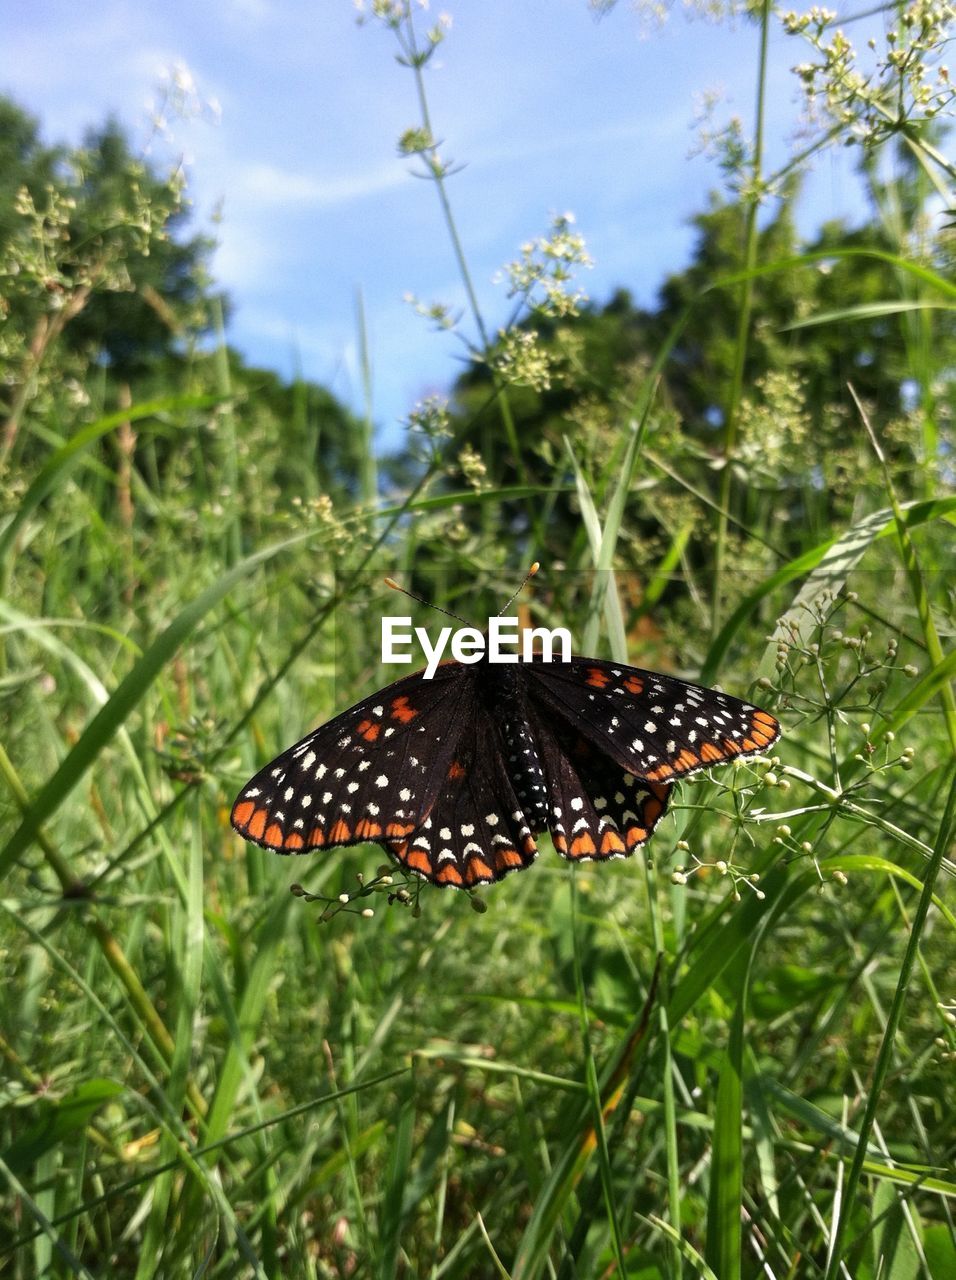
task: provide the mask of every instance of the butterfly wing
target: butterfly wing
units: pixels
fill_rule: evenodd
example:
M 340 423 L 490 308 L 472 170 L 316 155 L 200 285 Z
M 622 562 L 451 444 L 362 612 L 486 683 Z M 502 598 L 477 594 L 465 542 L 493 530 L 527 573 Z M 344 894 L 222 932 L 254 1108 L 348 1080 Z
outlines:
M 570 860 L 603 860 L 627 856 L 646 842 L 664 814 L 672 788 L 670 784 L 643 781 L 592 744 L 587 737 L 533 711 L 534 734 L 543 763 L 547 787 L 548 824 L 556 850 Z
M 446 663 L 427 681 L 421 671 L 402 679 L 356 704 L 302 739 L 263 768 L 243 787 L 232 809 L 231 823 L 244 838 L 280 853 L 304 852 L 318 847 L 405 838 L 419 827 L 445 784 L 447 773 L 473 710 L 475 695 L 468 669 L 459 663 Z
M 749 703 L 711 689 L 662 674 L 598 659 L 574 658 L 568 663 L 534 663 L 526 665 L 531 700 L 566 724 L 626 771 L 650 783 L 665 783 L 731 759 L 765 752 L 780 737 L 780 725 L 772 715 Z
M 386 847 L 407 868 L 436 885 L 466 888 L 499 880 L 510 872 L 530 866 L 538 852 L 529 821 L 506 768 L 498 729 L 487 709 L 476 700 L 467 733 L 459 738 L 458 750 L 447 769 L 444 783 L 431 809 L 418 829 L 405 840 L 386 842 Z

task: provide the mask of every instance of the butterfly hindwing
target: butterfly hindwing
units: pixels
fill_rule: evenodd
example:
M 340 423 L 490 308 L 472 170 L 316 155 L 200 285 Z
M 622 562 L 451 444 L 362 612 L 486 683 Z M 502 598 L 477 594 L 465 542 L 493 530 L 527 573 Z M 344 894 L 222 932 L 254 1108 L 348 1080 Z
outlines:
M 669 676 L 599 659 L 575 658 L 565 664 L 536 662 L 527 666 L 531 698 L 577 731 L 602 753 L 609 756 L 626 771 L 650 782 L 665 783 L 740 756 L 763 753 L 779 738 L 780 726 L 773 716 L 750 704 L 726 694 Z
M 442 787 L 459 741 L 474 715 L 474 689 L 461 664 L 451 663 L 439 668 L 432 680 L 417 672 L 368 697 L 305 737 L 258 772 L 240 793 L 232 809 L 231 822 L 243 837 L 280 853 L 305 852 L 318 847 L 405 838 L 418 828 Z
M 671 788 L 669 784 L 646 782 L 620 767 L 614 759 L 595 748 L 587 738 L 557 722 L 548 722 L 535 710 L 531 711 L 544 765 L 549 809 L 548 824 L 556 850 L 570 860 L 601 860 L 625 857 L 644 844 L 664 814 Z
M 423 824 L 405 840 L 388 843 L 386 847 L 401 863 L 420 876 L 438 885 L 465 888 L 496 881 L 510 872 L 528 867 L 537 855 L 537 847 L 523 805 L 519 802 L 504 763 L 498 732 L 488 711 L 478 704 L 473 723 L 459 741 L 459 749 L 448 767 L 445 782 Z

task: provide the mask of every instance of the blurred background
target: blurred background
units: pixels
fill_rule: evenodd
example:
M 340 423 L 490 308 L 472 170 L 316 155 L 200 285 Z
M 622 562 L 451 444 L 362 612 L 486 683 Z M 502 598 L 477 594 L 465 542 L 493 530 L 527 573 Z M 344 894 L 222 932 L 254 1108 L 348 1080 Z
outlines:
M 364 296 L 377 428 L 390 446 L 415 402 L 453 382 L 465 352 L 452 337 L 439 342 L 403 299 L 407 293 L 460 310 L 467 301 L 436 200 L 411 175 L 423 166 L 397 153 L 399 135 L 418 123 L 414 90 L 387 30 L 357 23 L 360 11 L 347 0 L 318 0 L 318 4 L 234 2 L 210 8 L 175 0 L 158 8 L 106 0 L 91 23 L 70 4 L 10 5 L 2 20 L 6 54 L 2 88 L 38 119 L 43 141 L 75 145 L 112 116 L 122 125 L 132 153 L 185 168 L 191 227 L 217 241 L 207 261 L 217 286 L 230 297 L 228 339 L 250 364 L 320 382 L 352 409 L 364 409 L 355 291 Z M 743 17 L 717 24 L 698 11 L 664 16 L 623 4 L 605 15 L 584 0 L 491 1 L 455 6 L 448 35 L 428 70 L 430 104 L 442 155 L 458 168 L 451 194 L 477 297 L 491 324 L 503 324 L 512 310 L 498 275 L 528 238 L 545 233 L 553 215 L 572 210 L 595 260 L 583 284 L 601 302 L 625 287 L 639 306 L 651 306 L 668 274 L 686 267 L 695 249 L 693 221 L 722 183 L 719 158 L 702 143 L 734 117 L 752 134 L 756 101 L 753 73 L 760 35 Z M 827 219 L 864 220 L 868 208 L 854 153 L 836 145 L 814 159 L 793 207 L 800 233 L 813 236 Z M 768 170 L 786 165 L 802 126 L 800 85 L 789 69 L 804 57 L 800 43 L 776 28 L 769 39 L 764 131 Z M 440 22 L 443 11 L 422 10 L 423 30 Z

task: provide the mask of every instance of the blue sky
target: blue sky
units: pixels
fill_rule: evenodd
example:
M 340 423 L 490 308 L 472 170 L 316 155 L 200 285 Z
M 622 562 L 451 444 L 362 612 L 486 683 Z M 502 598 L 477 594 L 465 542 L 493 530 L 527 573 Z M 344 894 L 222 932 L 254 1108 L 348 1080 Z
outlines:
M 296 366 L 354 406 L 361 405 L 355 295 L 363 291 L 373 365 L 375 416 L 387 440 L 418 398 L 448 389 L 459 367 L 460 343 L 433 332 L 402 300 L 406 293 L 460 307 L 464 297 L 432 185 L 415 179 L 394 145 L 403 130 L 418 123 L 412 76 L 396 64 L 394 38 L 378 25 L 358 26 L 351 0 L 164 0 L 163 5 L 104 0 L 82 7 L 73 0 L 8 0 L 0 16 L 0 87 L 40 118 L 47 141 L 78 141 L 84 128 L 115 112 L 138 142 L 148 136 L 148 107 L 164 70 L 181 61 L 191 71 L 203 101 L 216 100 L 220 114 L 171 121 L 173 151 L 185 158 L 196 225 L 218 236 L 214 272 L 235 304 L 229 339 L 250 361 L 290 374 Z M 751 126 L 757 60 L 757 31 L 750 24 L 718 25 L 678 11 L 652 32 L 626 0 L 599 22 L 581 0 L 433 0 L 428 21 L 448 11 L 453 25 L 428 72 L 431 116 L 445 155 L 465 166 L 450 184 L 451 199 L 481 304 L 492 326 L 509 313 L 504 289 L 493 277 L 527 239 L 545 232 L 553 214 L 572 210 L 596 263 L 583 282 L 597 301 L 621 285 L 649 304 L 665 275 L 687 263 L 694 239 L 688 222 L 721 179 L 713 161 L 693 154 L 695 106 L 701 94 L 716 89 L 725 96 L 718 115 L 738 114 Z M 807 57 L 803 47 L 777 32 L 771 42 L 768 113 L 769 164 L 780 164 L 792 148 L 801 115 L 792 64 Z M 800 220 L 807 230 L 836 215 L 858 220 L 864 212 L 848 154 L 838 147 L 819 161 L 806 189 Z

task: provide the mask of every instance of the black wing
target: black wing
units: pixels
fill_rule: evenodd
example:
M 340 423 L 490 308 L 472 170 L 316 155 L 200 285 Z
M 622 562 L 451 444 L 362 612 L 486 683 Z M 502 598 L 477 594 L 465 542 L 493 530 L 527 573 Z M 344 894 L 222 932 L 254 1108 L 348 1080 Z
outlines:
M 304 852 L 318 847 L 405 838 L 421 825 L 443 787 L 460 740 L 474 713 L 474 683 L 463 664 L 450 663 L 440 666 L 431 680 L 421 672 L 410 675 L 366 698 L 303 738 L 258 772 L 239 793 L 231 813 L 232 824 L 243 837 L 280 853 Z
M 780 725 L 772 715 L 749 703 L 717 691 L 669 676 L 599 659 L 574 658 L 568 663 L 535 662 L 526 666 L 531 699 L 564 722 L 629 773 L 650 782 L 668 782 L 731 759 L 765 752 L 780 736 Z
M 445 782 L 423 824 L 406 840 L 390 842 L 385 846 L 406 867 L 436 885 L 464 888 L 496 881 L 511 872 L 531 865 L 538 853 L 528 817 L 507 772 L 496 725 L 487 709 L 476 702 L 467 734 L 459 738 L 458 750 L 448 767 Z

